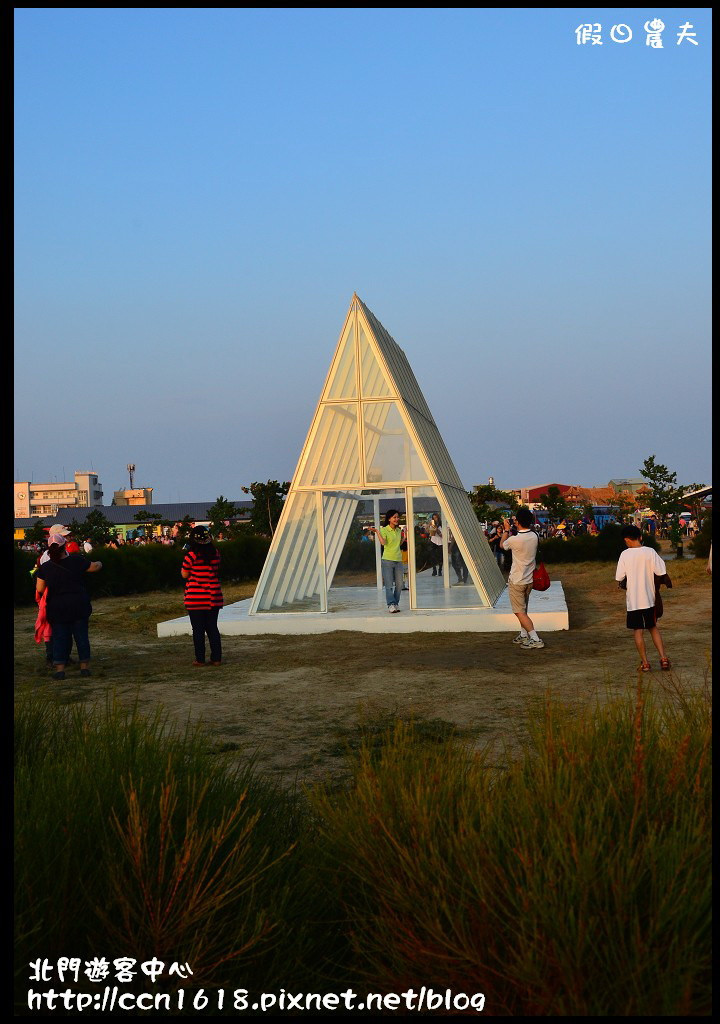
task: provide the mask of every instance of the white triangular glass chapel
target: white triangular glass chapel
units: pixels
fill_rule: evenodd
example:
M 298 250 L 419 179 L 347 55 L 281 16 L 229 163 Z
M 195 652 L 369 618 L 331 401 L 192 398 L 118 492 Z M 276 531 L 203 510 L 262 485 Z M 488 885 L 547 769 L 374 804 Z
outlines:
M 445 581 L 429 589 L 429 573 L 415 572 L 415 529 L 408 528 L 408 568 L 410 608 L 493 606 L 505 588 L 504 580 L 404 353 L 362 301 L 354 295 L 307 438 L 249 612 L 328 611 L 328 594 L 352 522 L 360 502 L 370 503 L 380 495 L 404 499 L 407 526 L 419 522 L 415 511 L 424 503 L 440 512 L 445 529 Z M 466 576 L 466 585 L 451 594 L 449 588 L 448 530 Z

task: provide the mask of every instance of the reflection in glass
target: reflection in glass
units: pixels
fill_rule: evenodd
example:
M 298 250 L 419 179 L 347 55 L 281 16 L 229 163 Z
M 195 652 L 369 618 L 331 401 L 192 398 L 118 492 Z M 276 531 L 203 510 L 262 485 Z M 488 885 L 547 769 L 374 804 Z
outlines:
M 299 483 L 303 486 L 346 484 L 360 485 L 360 463 L 358 447 L 357 403 L 323 405 L 311 447 L 308 453 Z
M 363 416 L 367 483 L 372 484 L 385 481 L 416 481 L 429 478 L 405 425 L 396 402 L 379 402 L 375 403 L 363 403 Z
M 332 586 L 338 567 L 342 575 L 343 570 L 356 568 L 352 555 L 357 553 L 353 550 L 361 540 L 368 544 L 369 539 L 357 517 L 360 500 L 360 493 L 344 492 L 330 492 L 323 494 L 323 517 L 325 536 L 325 555 L 327 588 Z
M 357 394 L 356 365 L 355 356 L 354 330 L 351 323 L 334 364 L 331 378 L 328 383 L 323 399 L 344 399 L 355 398 Z
M 359 329 L 360 347 L 361 375 L 361 389 L 363 397 L 383 397 L 390 396 L 392 392 L 387 382 L 386 376 L 379 364 L 371 348 L 362 325 L 361 324 Z
M 439 489 L 432 487 L 409 487 L 412 495 L 413 509 L 413 525 L 415 545 L 415 604 L 417 608 L 459 609 L 484 607 L 488 604 L 476 583 L 476 573 L 466 548 L 454 535 L 447 518 L 447 510 Z M 433 512 L 439 512 L 441 528 L 447 540 L 448 564 L 443 563 L 443 575 L 433 575 L 433 567 L 437 565 L 430 537 L 432 531 L 431 518 Z
M 321 574 L 322 570 L 318 542 L 316 499 L 313 493 L 297 492 L 289 497 L 281 522 L 283 527 L 267 573 L 260 579 L 257 611 L 321 611 Z

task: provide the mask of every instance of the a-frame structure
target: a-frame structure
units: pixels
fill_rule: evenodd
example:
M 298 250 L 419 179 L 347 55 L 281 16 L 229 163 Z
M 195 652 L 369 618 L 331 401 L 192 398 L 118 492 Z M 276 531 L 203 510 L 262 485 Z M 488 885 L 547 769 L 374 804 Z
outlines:
M 358 503 L 382 492 L 404 495 L 407 524 L 414 523 L 413 510 L 418 498 L 432 498 L 470 573 L 464 599 L 477 607 L 495 605 L 506 585 L 405 354 L 357 295 L 353 296 L 340 338 L 249 612 L 328 611 L 328 594 Z M 410 608 L 418 607 L 415 574 L 415 530 L 408 529 Z

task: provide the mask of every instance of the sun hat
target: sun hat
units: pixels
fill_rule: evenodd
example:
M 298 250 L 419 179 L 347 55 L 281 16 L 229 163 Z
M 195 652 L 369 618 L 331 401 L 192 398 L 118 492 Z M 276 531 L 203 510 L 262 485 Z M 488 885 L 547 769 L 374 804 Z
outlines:
M 49 535 L 55 535 L 59 534 L 65 537 L 69 536 L 70 532 L 71 532 L 68 527 L 64 525 L 59 523 L 54 523 L 49 528 Z
M 199 544 L 208 544 L 212 542 L 212 537 L 209 530 L 204 526 L 196 526 L 191 529 L 189 536 L 191 542 Z

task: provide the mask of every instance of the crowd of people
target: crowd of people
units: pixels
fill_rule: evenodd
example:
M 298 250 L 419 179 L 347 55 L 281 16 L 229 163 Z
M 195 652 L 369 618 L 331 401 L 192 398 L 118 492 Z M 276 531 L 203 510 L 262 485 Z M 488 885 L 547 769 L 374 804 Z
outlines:
M 114 549 L 127 546 L 143 546 L 156 544 L 168 546 L 174 546 L 176 542 L 175 538 L 169 533 L 156 534 L 158 533 L 148 534 L 132 533 L 125 536 L 118 534 L 112 535 L 104 546 Z M 21 550 L 33 553 L 42 553 L 47 549 L 48 539 L 41 541 L 17 541 L 17 547 Z M 91 550 L 90 540 L 86 539 L 82 542 L 86 551 Z
M 76 541 L 66 526 L 56 523 L 51 526 L 45 543 L 28 543 L 22 549 L 39 552 L 34 569 L 38 612 L 35 633 L 36 641 L 45 643 L 47 660 L 52 663 L 53 679 L 63 680 L 74 640 L 82 676 L 90 676 L 89 620 L 92 608 L 83 576 L 102 570 L 102 562 L 88 559 L 92 546 L 88 540 Z M 499 567 L 506 570 L 510 604 L 521 629 L 512 642 L 528 650 L 545 648 L 528 613 L 530 596 L 536 584 L 537 554 L 541 538 L 598 532 L 594 520 L 588 517 L 574 522 L 563 520 L 555 526 L 539 523 L 531 510 L 522 507 L 514 516 L 489 523 L 484 532 Z M 664 562 L 654 549 L 642 545 L 642 531 L 637 525 L 625 525 L 620 532 L 626 546 L 619 559 L 615 579 L 627 595 L 627 628 L 632 629 L 642 672 L 651 671 L 643 636 L 646 629 L 659 655 L 661 670 L 671 668 L 657 624 L 663 612 L 660 586 L 672 587 Z M 210 665 L 222 664 L 222 649 L 217 617 L 224 602 L 219 580 L 220 554 L 207 527 L 195 525 L 190 531 L 180 573 L 185 585 L 184 602 L 191 622 L 196 668 L 206 664 L 206 636 L 210 645 Z M 388 612 L 399 613 L 401 592 L 407 589 L 407 533 L 397 509 L 389 509 L 380 528 L 365 527 L 367 537 L 374 535 L 382 550 L 381 565 Z M 418 532 L 430 542 L 430 567 L 434 578 L 443 576 L 445 540 L 441 516 L 436 511 Z M 468 569 L 456 540 L 448 529 L 447 551 L 459 585 L 468 582 Z M 175 544 L 168 532 L 150 536 L 140 535 L 127 540 L 116 538 L 107 546 L 116 547 L 125 544 Z M 688 529 L 697 533 L 697 522 L 688 520 Z M 712 551 L 706 569 L 712 573 Z
M 85 556 L 93 549 L 89 541 L 79 542 L 72 538 L 68 527 L 57 523 L 50 526 L 45 544 L 29 544 L 23 549 L 39 553 L 31 573 L 35 580 L 35 598 L 38 609 L 35 627 L 35 641 L 45 644 L 46 659 L 52 666 L 52 678 L 57 681 L 65 680 L 65 667 L 71 663 L 72 644 L 76 645 L 81 677 L 90 677 L 90 654 L 89 623 L 92 607 L 84 579 L 85 574 L 102 570 L 102 561 L 92 561 Z M 206 664 L 206 636 L 210 646 L 210 665 L 219 666 L 222 660 L 222 647 L 217 621 L 223 598 L 219 577 L 220 556 L 208 528 L 194 525 L 183 548 L 185 553 L 180 572 L 184 585 L 184 602 L 191 624 L 195 657 L 193 665 L 199 667 Z M 158 534 L 154 543 L 175 543 L 172 539 Z M 108 547 L 118 546 L 113 541 Z M 146 543 L 153 541 L 143 537 Z

